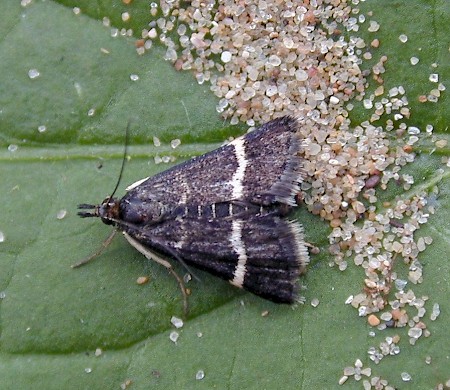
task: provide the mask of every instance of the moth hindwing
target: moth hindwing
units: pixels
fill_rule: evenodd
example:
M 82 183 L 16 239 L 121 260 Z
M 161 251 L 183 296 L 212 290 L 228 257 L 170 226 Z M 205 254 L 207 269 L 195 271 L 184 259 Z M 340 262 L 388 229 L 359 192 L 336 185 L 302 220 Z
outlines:
M 79 212 L 82 217 L 99 216 L 104 223 L 113 225 L 124 234 L 128 241 L 143 254 L 171 269 L 168 259 L 175 259 L 187 266 L 199 268 L 228 281 L 232 284 L 269 300 L 280 303 L 294 303 L 297 298 L 297 280 L 308 261 L 308 253 L 304 243 L 302 226 L 298 222 L 285 219 L 296 204 L 295 198 L 304 177 L 300 153 L 302 144 L 297 131 L 297 120 L 291 117 L 283 117 L 274 120 L 222 147 L 173 167 L 152 177 L 140 180 L 127 188 L 127 194 L 120 199 L 110 197 L 98 205 L 80 205 L 81 209 L 93 208 L 93 212 Z

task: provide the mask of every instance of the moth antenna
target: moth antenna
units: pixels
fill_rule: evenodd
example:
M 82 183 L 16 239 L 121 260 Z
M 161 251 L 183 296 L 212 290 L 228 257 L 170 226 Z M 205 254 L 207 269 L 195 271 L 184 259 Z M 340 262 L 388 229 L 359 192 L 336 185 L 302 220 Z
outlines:
M 183 298 L 183 309 L 184 317 L 187 318 L 189 311 L 188 298 L 188 294 L 183 282 L 183 281 L 173 268 L 168 268 L 169 271 L 174 277 L 177 281 L 180 287 Z
M 141 253 L 149 260 L 153 260 L 165 267 L 174 277 L 178 283 L 179 286 L 182 293 L 183 299 L 184 316 L 187 317 L 189 311 L 188 298 L 188 294 L 184 284 L 183 280 L 176 272 L 173 268 L 171 263 L 162 257 L 158 254 L 152 251 L 133 238 L 125 232 L 123 232 L 125 237 L 129 243 Z
M 87 257 L 75 264 L 71 265 L 71 268 L 77 268 L 84 265 L 92 260 L 98 256 L 103 252 L 103 250 L 107 248 L 111 242 L 115 235 L 117 231 L 113 230 L 112 232 L 104 242 L 103 242 L 101 247 L 95 252 L 91 255 Z
M 131 123 L 130 119 L 127 124 L 125 135 L 125 142 L 124 151 L 121 168 L 120 170 L 118 179 L 114 189 L 111 195 L 109 196 L 108 203 L 111 201 L 119 186 L 121 181 L 125 165 L 129 143 L 129 132 Z
M 186 270 L 197 282 L 201 282 L 200 278 L 196 275 L 186 263 L 182 260 L 180 256 L 177 255 L 175 251 L 174 251 L 170 248 L 166 246 L 165 247 L 166 251 L 178 261 Z

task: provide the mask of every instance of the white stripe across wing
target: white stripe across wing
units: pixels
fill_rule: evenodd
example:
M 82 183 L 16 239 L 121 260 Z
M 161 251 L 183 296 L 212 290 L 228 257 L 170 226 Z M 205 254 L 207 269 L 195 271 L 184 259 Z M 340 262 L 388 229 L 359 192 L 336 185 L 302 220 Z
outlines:
M 245 171 L 248 163 L 246 158 L 245 145 L 245 138 L 238 138 L 231 143 L 235 148 L 235 153 L 238 166 L 233 176 L 231 181 L 232 189 L 232 199 L 239 199 L 243 197 L 243 182 L 245 175 Z
M 243 221 L 235 218 L 232 222 L 232 230 L 230 240 L 233 249 L 238 255 L 238 261 L 235 269 L 233 274 L 233 278 L 230 283 L 240 288 L 244 287 L 243 286 L 246 270 L 247 257 L 246 250 L 245 246 L 242 240 L 242 229 Z

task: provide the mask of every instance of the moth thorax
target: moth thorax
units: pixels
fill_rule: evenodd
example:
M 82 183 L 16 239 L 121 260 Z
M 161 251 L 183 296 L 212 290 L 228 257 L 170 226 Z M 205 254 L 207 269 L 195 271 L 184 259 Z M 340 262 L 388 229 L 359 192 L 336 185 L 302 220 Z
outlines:
M 156 223 L 162 220 L 164 216 L 166 216 L 169 210 L 164 203 L 150 199 L 143 200 L 138 197 L 130 197 L 128 198 L 123 198 L 120 202 L 120 219 L 125 222 L 138 225 L 141 224 L 149 224 Z
M 119 201 L 114 198 L 106 198 L 101 204 L 98 208 L 98 215 L 101 219 L 103 223 L 108 224 L 113 224 L 120 219 L 120 212 Z

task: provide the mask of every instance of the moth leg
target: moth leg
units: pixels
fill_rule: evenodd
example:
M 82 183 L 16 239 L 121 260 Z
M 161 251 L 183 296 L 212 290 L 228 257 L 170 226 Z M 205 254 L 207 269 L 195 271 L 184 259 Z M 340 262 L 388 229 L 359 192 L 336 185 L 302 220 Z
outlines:
M 113 230 L 112 232 L 105 241 L 104 241 L 99 249 L 91 255 L 87 257 L 75 264 L 71 265 L 71 268 L 77 268 L 83 265 L 84 265 L 92 260 L 102 253 L 104 249 L 106 249 L 109 245 L 114 237 L 117 231 Z
M 183 296 L 183 309 L 185 317 L 187 317 L 188 311 L 188 295 L 185 287 L 183 281 L 173 268 L 170 262 L 164 259 L 144 246 L 124 231 L 123 232 L 124 236 L 130 244 L 147 258 L 147 259 L 152 260 L 162 265 L 174 276 L 178 283 Z

